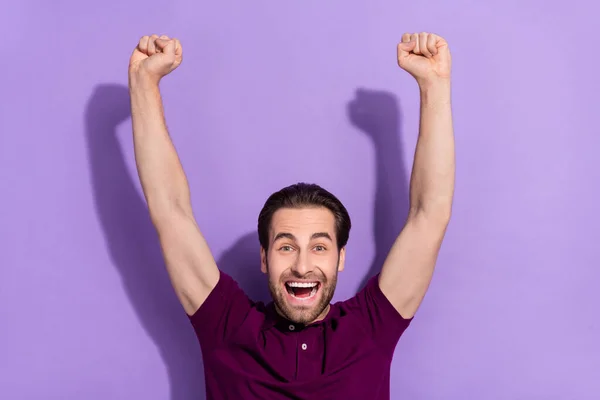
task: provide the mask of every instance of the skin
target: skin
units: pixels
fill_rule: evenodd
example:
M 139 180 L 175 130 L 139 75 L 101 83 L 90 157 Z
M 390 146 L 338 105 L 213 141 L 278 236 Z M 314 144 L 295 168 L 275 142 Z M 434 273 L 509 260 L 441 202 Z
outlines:
M 275 212 L 271 224 L 269 250 L 261 249 L 261 271 L 268 275 L 269 288 L 278 312 L 289 320 L 299 323 L 308 324 L 324 318 L 327 313 L 336 287 L 338 272 L 343 270 L 345 259 L 345 249 L 338 250 L 335 233 L 335 222 L 334 215 L 327 208 L 319 208 L 281 209 Z M 298 282 L 318 282 L 316 294 L 308 300 L 299 300 L 292 298 L 284 284 L 291 281 Z
M 455 159 L 450 86 L 451 57 L 447 42 L 437 35 L 424 32 L 404 35 L 397 47 L 398 65 L 415 78 L 420 93 L 420 126 L 410 184 L 410 213 L 382 267 L 378 283 L 383 293 L 403 317 L 411 318 L 419 307 L 429 286 L 451 213 L 454 188 Z M 158 83 L 182 63 L 182 47 L 178 40 L 154 35 L 142 37 L 131 55 L 129 71 L 134 147 L 138 173 L 153 223 L 158 233 L 168 272 L 177 295 L 187 313 L 191 315 L 201 306 L 219 280 L 219 272 L 213 256 L 194 218 L 187 179 L 167 131 Z M 322 209 L 310 209 L 279 210 L 273 218 L 269 251 L 261 250 L 261 269 L 267 274 L 271 290 L 279 312 L 294 321 L 309 323 L 326 316 L 339 271 L 343 269 L 346 249 L 335 249 L 333 216 Z M 316 301 L 303 305 L 286 298 L 283 283 L 292 277 L 299 280 L 317 280 L 321 285 Z M 323 237 L 312 238 L 313 233 L 328 233 L 332 240 Z M 324 245 L 325 250 L 314 246 L 318 243 Z M 283 237 L 278 237 L 278 233 L 288 233 Z

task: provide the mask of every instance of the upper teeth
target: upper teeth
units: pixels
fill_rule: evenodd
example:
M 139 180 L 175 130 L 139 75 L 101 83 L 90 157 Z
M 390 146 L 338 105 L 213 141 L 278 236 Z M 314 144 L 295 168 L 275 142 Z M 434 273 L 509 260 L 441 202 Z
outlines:
M 318 284 L 315 282 L 309 282 L 305 283 L 301 282 L 288 282 L 287 285 L 291 287 L 298 287 L 309 288 L 314 287 Z

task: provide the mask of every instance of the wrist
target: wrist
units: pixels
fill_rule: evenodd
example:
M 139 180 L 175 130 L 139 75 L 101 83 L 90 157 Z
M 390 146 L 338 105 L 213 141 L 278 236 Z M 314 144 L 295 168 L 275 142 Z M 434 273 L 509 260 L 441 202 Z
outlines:
M 451 95 L 451 88 L 450 79 L 439 79 L 435 80 L 430 80 L 418 82 L 421 98 L 423 103 L 440 102 L 449 102 Z
M 435 78 L 417 79 L 417 82 L 421 91 L 442 90 L 446 90 L 450 88 L 451 83 L 449 77 L 437 77 Z
M 160 80 L 151 74 L 148 73 L 143 70 L 134 68 L 130 68 L 128 76 L 129 90 L 151 90 L 158 89 L 159 84 Z

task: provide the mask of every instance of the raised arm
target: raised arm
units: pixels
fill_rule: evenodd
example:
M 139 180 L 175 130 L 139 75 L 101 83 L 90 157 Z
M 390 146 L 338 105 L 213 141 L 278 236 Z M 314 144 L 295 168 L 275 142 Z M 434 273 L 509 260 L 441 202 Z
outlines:
M 157 231 L 170 278 L 176 293 L 186 312 L 191 315 L 200 307 L 219 280 L 219 272 L 210 250 L 197 225 L 192 211 L 189 188 L 185 174 L 167 129 L 159 87 L 160 80 L 179 66 L 182 60 L 182 49 L 179 41 L 163 36 L 143 36 L 132 54 L 129 67 L 129 77 L 135 158 L 139 176 L 152 221 Z
M 392 247 L 384 263 L 379 280 L 380 289 L 404 318 L 412 318 L 423 299 L 430 283 L 443 239 L 450 219 L 454 189 L 455 157 L 451 105 L 450 80 L 451 58 L 447 42 L 433 33 L 403 34 L 402 41 L 398 46 L 398 64 L 416 79 L 420 92 L 420 130 L 416 148 L 410 186 L 410 211 L 405 225 Z

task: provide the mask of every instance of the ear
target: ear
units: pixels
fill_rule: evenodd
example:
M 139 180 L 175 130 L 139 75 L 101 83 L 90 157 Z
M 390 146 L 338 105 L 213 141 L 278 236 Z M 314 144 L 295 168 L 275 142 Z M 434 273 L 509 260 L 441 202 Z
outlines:
M 267 265 L 267 255 L 265 249 L 261 246 L 260 254 L 261 258 L 261 272 L 265 274 L 266 274 L 268 270 Z
M 345 247 L 343 247 L 340 251 L 339 257 L 338 268 L 338 272 L 340 272 L 344 270 L 345 264 Z

